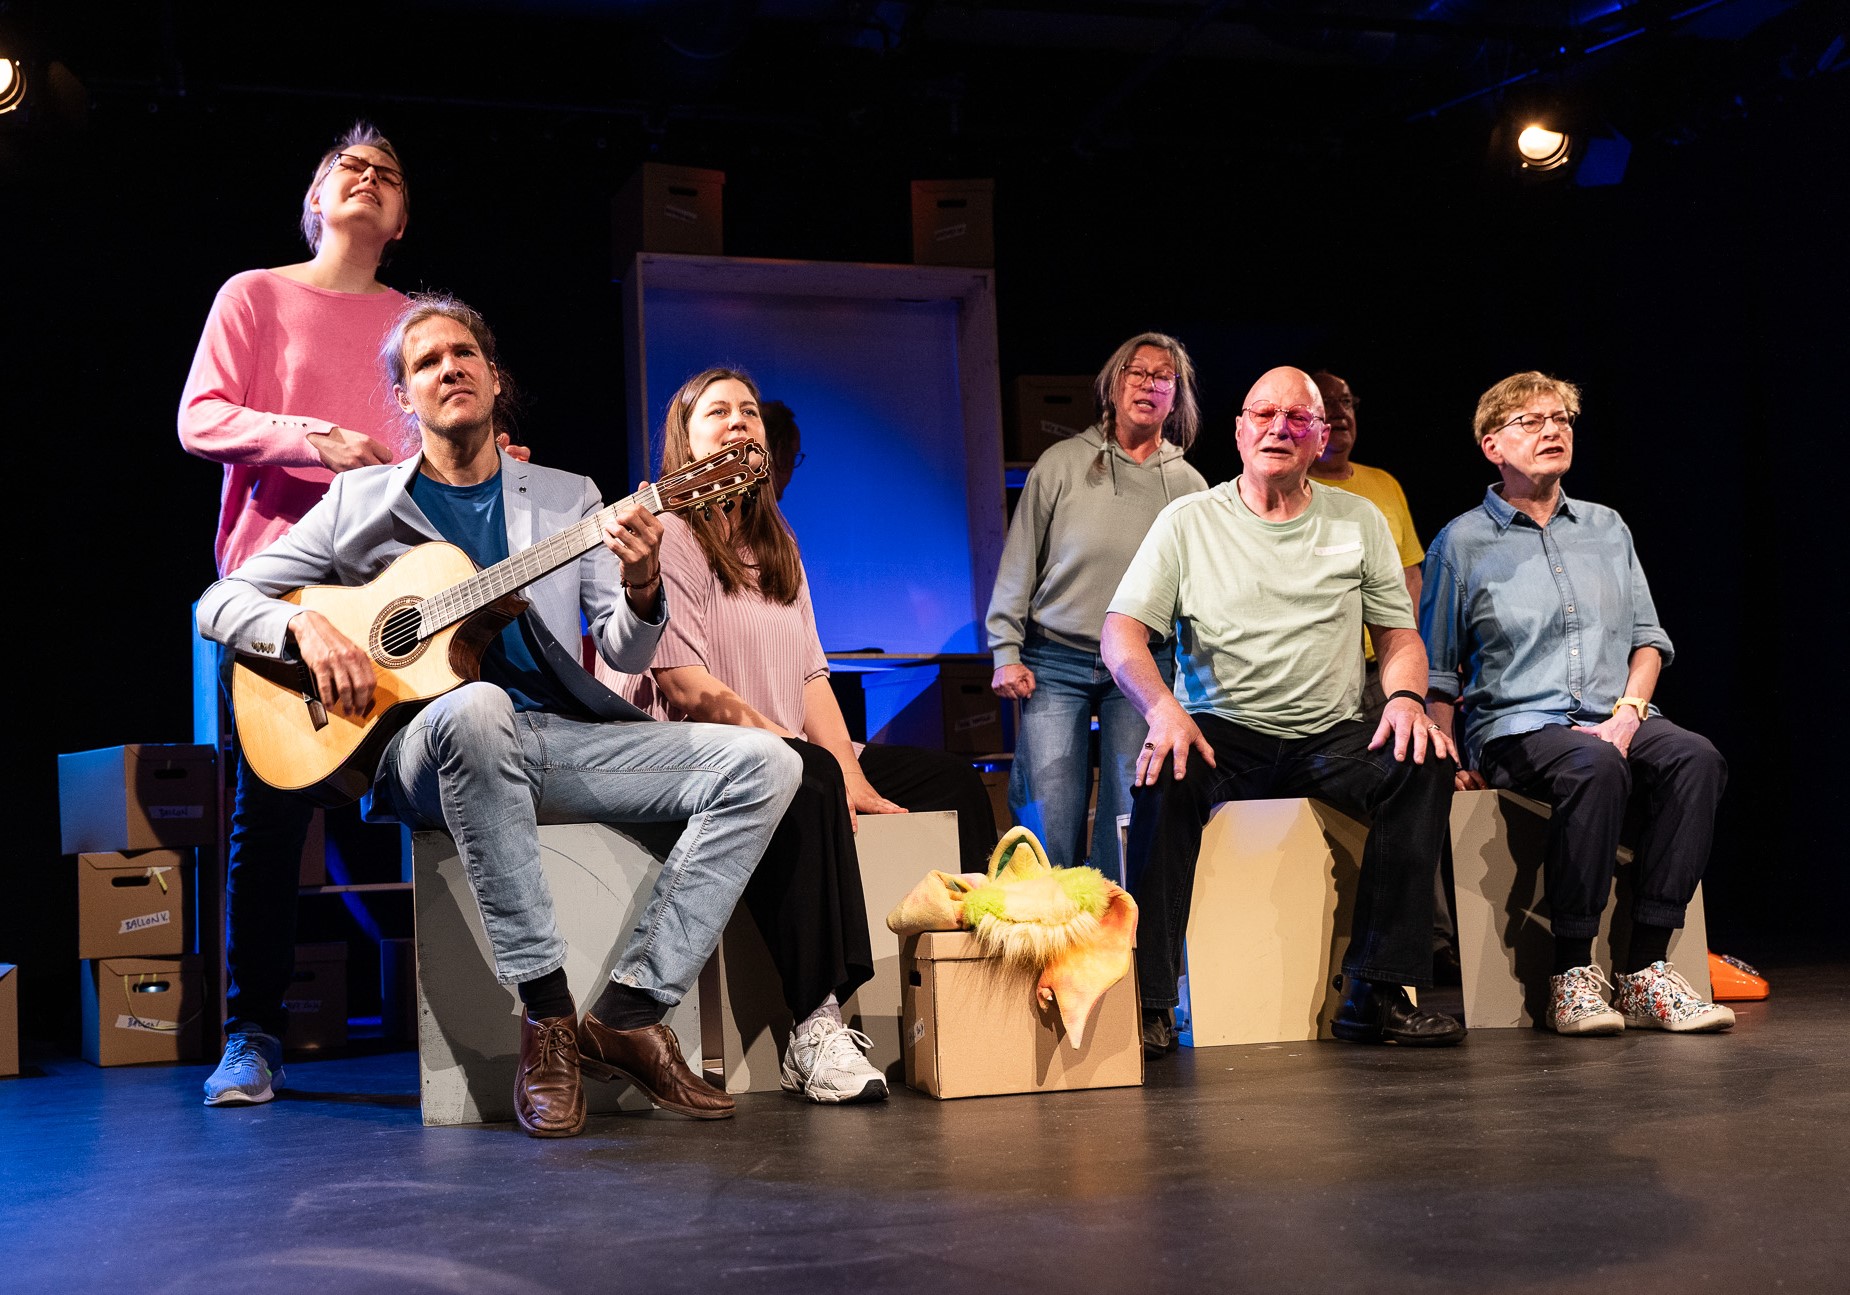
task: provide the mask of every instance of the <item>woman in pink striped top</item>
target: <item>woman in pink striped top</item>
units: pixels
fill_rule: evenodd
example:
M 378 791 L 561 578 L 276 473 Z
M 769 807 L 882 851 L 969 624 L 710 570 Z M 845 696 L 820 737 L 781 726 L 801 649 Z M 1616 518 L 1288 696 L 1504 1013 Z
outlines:
M 783 1069 L 783 1085 L 819 1101 L 870 1100 L 886 1095 L 884 1081 L 859 1053 L 866 1037 L 841 1025 L 839 1006 L 874 970 L 853 838 L 854 814 L 952 809 L 958 813 L 962 868 L 981 870 L 997 835 L 986 790 L 971 765 L 943 752 L 871 744 L 857 750 L 831 688 L 798 546 L 770 493 L 762 491 L 733 509 L 687 520 L 665 515 L 661 555 L 670 617 L 648 676 L 605 676 L 611 686 L 657 717 L 762 727 L 782 735 L 804 759 L 804 780 L 744 894 L 745 903 L 768 941 L 796 1026 Z M 664 474 L 739 440 L 765 441 L 757 388 L 743 372 L 714 367 L 688 380 L 670 401 L 664 427 Z

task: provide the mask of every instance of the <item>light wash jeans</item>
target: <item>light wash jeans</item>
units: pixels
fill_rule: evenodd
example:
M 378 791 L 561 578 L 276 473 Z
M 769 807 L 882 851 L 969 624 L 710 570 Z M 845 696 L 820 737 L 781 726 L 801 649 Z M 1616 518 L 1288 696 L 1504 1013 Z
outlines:
M 693 987 L 801 778 L 801 760 L 769 732 L 712 724 L 594 722 L 541 712 L 516 712 L 503 688 L 470 682 L 431 702 L 386 748 L 374 786 L 375 803 L 409 825 L 449 830 L 470 877 L 501 984 L 531 981 L 564 965 L 566 946 L 555 927 L 551 895 L 540 867 L 537 826 L 546 822 L 687 822 L 662 868 L 642 915 L 613 969 L 612 978 L 673 1006 Z
M 1055 866 L 1072 866 L 1089 860 L 1112 878 L 1118 877 L 1117 817 L 1130 812 L 1130 788 L 1137 756 L 1149 730 L 1142 716 L 1116 686 L 1100 656 L 1032 635 L 1022 648 L 1020 660 L 1035 675 L 1035 693 L 1022 705 L 1009 787 L 1009 803 L 1016 820 L 1037 833 Z M 1099 788 L 1089 856 L 1085 855 L 1085 825 L 1091 769 L 1090 722 L 1095 714 L 1099 721 Z M 1174 683 L 1173 651 L 1156 650 L 1157 663 L 1166 683 Z

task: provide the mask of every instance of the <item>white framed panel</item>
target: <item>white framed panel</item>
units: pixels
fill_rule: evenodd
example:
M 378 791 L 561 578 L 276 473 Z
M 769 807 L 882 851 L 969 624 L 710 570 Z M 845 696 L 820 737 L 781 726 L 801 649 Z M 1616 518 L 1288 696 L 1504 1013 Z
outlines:
M 1004 526 L 993 288 L 990 270 L 753 260 L 644 253 L 633 262 L 624 295 L 630 405 L 630 478 L 654 475 L 665 401 L 687 376 L 716 363 L 751 371 L 767 399 L 781 399 L 797 412 L 806 459 L 781 503 L 802 544 L 825 650 L 877 649 L 892 653 L 981 652 L 982 623 L 1000 555 Z

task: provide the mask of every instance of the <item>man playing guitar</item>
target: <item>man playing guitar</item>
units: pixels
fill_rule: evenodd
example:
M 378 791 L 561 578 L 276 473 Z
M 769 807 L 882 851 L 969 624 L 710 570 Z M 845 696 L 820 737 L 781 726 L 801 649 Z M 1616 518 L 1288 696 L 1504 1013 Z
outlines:
M 667 617 L 659 570 L 660 523 L 637 501 L 605 510 L 591 480 L 512 459 L 496 446 L 493 412 L 500 383 L 492 335 L 478 313 L 452 298 L 422 298 L 403 313 L 381 348 L 388 384 L 402 411 L 416 421 L 421 450 L 401 464 L 364 467 L 336 476 L 326 496 L 289 533 L 210 588 L 198 604 L 200 632 L 250 658 L 302 663 L 329 724 L 370 714 L 381 682 L 374 654 L 322 615 L 282 596 L 310 584 L 365 585 L 418 545 L 447 540 L 486 569 L 560 530 L 592 520 L 602 542 L 523 588 L 530 605 L 486 644 L 479 675 L 432 699 L 384 743 L 370 789 L 369 811 L 452 833 L 477 895 L 500 982 L 515 984 L 524 1005 L 514 1103 L 520 1123 L 533 1136 L 570 1136 L 585 1127 L 580 1071 L 635 1082 L 656 1105 L 702 1119 L 730 1116 L 734 1103 L 689 1069 L 661 1017 L 691 989 L 800 779 L 800 761 L 771 734 L 731 726 L 653 723 L 592 680 L 575 660 L 581 614 L 600 655 L 618 671 L 646 670 Z M 688 821 L 601 996 L 580 1021 L 565 981 L 565 955 L 539 859 L 539 821 L 681 821 Z

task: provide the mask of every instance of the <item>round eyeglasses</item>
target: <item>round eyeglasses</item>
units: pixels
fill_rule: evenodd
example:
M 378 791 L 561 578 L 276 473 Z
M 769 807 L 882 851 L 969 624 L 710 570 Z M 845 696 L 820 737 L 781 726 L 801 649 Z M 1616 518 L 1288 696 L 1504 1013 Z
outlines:
M 1515 418 L 1498 428 L 1499 431 L 1519 428 L 1526 433 L 1534 433 L 1539 431 L 1552 421 L 1564 431 L 1571 431 L 1578 417 L 1577 412 L 1557 411 L 1546 415 L 1526 413 Z
M 402 171 L 383 163 L 374 161 L 353 153 L 340 152 L 333 155 L 328 168 L 327 175 L 337 168 L 356 175 L 362 175 L 370 169 L 379 183 L 397 189 L 403 188 L 404 178 Z
M 1302 406 L 1283 408 L 1273 405 L 1260 405 L 1244 408 L 1241 412 L 1257 432 L 1263 433 L 1273 430 L 1273 426 L 1282 414 L 1284 431 L 1294 440 L 1302 440 L 1327 426 L 1326 420 L 1309 408 Z

